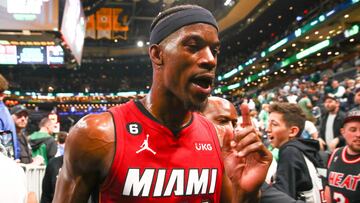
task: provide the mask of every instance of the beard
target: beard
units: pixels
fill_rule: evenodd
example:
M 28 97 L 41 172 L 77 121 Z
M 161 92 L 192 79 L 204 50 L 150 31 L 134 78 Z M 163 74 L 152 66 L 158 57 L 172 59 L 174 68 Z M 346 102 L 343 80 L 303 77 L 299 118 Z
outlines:
M 203 101 L 199 102 L 198 100 L 197 102 L 188 100 L 189 101 L 185 101 L 184 106 L 184 108 L 189 110 L 193 112 L 201 112 L 205 109 L 208 102 L 207 96 Z
M 353 144 L 348 144 L 348 146 L 350 149 L 352 151 L 358 154 L 360 154 L 360 149 L 359 145 Z

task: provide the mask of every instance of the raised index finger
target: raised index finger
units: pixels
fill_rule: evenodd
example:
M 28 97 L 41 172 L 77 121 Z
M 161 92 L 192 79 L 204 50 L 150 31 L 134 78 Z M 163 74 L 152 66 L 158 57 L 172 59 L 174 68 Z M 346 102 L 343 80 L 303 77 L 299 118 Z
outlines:
M 252 126 L 252 124 L 250 114 L 249 108 L 247 104 L 246 103 L 242 103 L 240 106 L 240 108 L 242 119 L 241 127 L 244 128 L 248 126 Z

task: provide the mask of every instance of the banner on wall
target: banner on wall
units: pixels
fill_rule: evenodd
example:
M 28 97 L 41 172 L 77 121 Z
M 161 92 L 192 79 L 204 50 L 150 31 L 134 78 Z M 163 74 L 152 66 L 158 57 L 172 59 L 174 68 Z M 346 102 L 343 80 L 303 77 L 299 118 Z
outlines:
M 97 37 L 98 39 L 102 38 L 106 38 L 111 39 L 112 21 L 112 9 L 110 8 L 102 8 L 97 11 L 96 14 L 96 23 Z
M 95 21 L 95 15 L 92 15 L 87 18 L 86 33 L 86 37 L 93 38 L 95 39 L 96 37 Z
M 124 14 L 122 8 L 113 8 L 112 17 L 112 30 L 115 32 L 126 32 L 129 30 L 128 23 L 128 15 Z
M 117 37 L 114 37 L 120 33 L 125 33 L 129 31 L 128 21 L 129 19 L 129 15 L 125 13 L 123 8 L 100 8 L 96 13 L 92 15 L 87 18 L 86 33 L 86 37 L 96 39 L 101 39 L 103 38 L 108 39 L 112 39 Z

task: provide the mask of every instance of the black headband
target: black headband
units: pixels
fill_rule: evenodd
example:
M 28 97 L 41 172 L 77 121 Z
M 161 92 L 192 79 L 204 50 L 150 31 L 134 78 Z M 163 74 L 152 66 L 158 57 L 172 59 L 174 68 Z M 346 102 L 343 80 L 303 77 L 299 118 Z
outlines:
M 150 37 L 150 44 L 157 44 L 159 43 L 168 36 L 183 26 L 198 23 L 204 23 L 209 24 L 213 26 L 218 30 L 218 28 L 216 20 L 211 13 L 211 12 L 203 8 L 190 8 L 192 9 L 182 10 L 171 15 L 165 18 L 161 21 L 151 30 Z

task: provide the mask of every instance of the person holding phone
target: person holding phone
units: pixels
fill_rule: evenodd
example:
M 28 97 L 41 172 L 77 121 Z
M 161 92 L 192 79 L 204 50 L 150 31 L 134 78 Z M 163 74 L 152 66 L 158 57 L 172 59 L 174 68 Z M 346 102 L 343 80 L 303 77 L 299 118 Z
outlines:
M 10 114 L 8 109 L 4 103 L 3 101 L 5 97 L 6 96 L 4 92 L 8 89 L 9 85 L 8 86 L 8 82 L 0 73 L 0 131 L 7 131 L 11 133 L 11 137 L 6 137 L 8 144 L 12 144 L 14 149 L 10 154 L 11 158 L 14 159 L 19 159 L 20 157 L 20 149 L 18 145 L 17 138 L 17 136 L 14 122 Z

